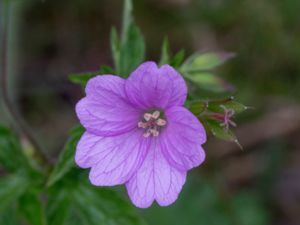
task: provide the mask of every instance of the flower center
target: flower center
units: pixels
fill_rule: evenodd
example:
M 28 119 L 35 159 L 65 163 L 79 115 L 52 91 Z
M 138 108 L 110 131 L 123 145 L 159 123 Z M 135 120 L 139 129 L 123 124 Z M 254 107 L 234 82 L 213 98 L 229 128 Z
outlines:
M 143 128 L 145 131 L 143 136 L 146 138 L 151 136 L 151 135 L 155 137 L 159 136 L 160 130 L 163 127 L 167 124 L 167 122 L 166 120 L 162 118 L 161 113 L 160 111 L 156 110 L 151 113 L 152 112 L 148 112 L 144 113 L 142 121 L 138 122 L 138 126 L 139 128 Z

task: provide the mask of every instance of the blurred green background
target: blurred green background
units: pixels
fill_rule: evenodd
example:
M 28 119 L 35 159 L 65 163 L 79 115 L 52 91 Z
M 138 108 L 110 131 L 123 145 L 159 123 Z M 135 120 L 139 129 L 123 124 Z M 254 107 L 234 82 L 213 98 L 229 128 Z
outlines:
M 207 159 L 204 165 L 192 171 L 180 197 L 174 205 L 164 208 L 154 206 L 149 209 L 138 211 L 150 225 L 277 225 L 300 225 L 300 32 L 300 0 L 134 0 L 135 19 L 146 39 L 148 60 L 159 60 L 161 45 L 164 37 L 168 35 L 173 53 L 184 48 L 188 55 L 195 51 L 223 51 L 236 53 L 236 57 L 217 70 L 218 75 L 234 85 L 237 90 L 235 94 L 238 100 L 254 108 L 235 119 L 239 125 L 235 132 L 244 148 L 243 152 L 233 144 L 210 138 L 206 145 Z M 101 64 L 112 65 L 109 38 L 111 27 L 115 26 L 120 29 L 123 1 L 95 0 L 42 0 L 12 0 L 12 15 L 9 48 L 9 76 L 10 94 L 20 111 L 33 130 L 40 143 L 44 145 L 50 158 L 55 161 L 67 136 L 67 132 L 77 121 L 74 111 L 74 105 L 83 94 L 79 86 L 72 84 L 68 81 L 68 73 L 98 70 Z M 7 123 L 7 113 L 1 106 L 0 111 L 0 123 Z

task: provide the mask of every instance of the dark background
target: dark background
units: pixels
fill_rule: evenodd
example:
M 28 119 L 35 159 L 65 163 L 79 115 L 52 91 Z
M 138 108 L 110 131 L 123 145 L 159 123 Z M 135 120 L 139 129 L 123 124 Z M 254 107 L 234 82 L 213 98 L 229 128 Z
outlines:
M 236 57 L 217 70 L 218 75 L 237 87 L 236 99 L 254 108 L 236 118 L 239 127 L 235 130 L 244 148 L 243 152 L 233 144 L 219 141 L 211 137 L 206 145 L 207 159 L 203 166 L 193 170 L 178 201 L 173 205 L 167 208 L 154 207 L 140 212 L 150 224 L 179 225 L 268 225 L 300 225 L 300 219 L 300 66 L 300 1 L 294 0 L 135 0 L 134 5 L 135 19 L 146 39 L 148 60 L 158 60 L 163 38 L 168 35 L 173 53 L 183 48 L 190 54 L 199 50 L 236 52 Z M 69 82 L 67 77 L 71 73 L 97 70 L 104 64 L 112 66 L 109 38 L 111 27 L 115 26 L 120 29 L 122 9 L 122 1 L 96 0 L 47 0 L 43 1 L 29 0 L 13 0 L 9 48 L 9 91 L 16 105 L 53 161 L 55 161 L 68 135 L 68 130 L 77 123 L 74 106 L 83 93 L 80 87 Z M 7 113 L 2 107 L 0 111 L 0 123 L 7 123 Z

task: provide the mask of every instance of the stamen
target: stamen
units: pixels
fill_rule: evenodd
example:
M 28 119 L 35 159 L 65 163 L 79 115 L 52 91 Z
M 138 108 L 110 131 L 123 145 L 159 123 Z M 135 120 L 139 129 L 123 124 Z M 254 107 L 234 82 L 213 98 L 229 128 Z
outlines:
M 138 127 L 141 128 L 146 128 L 147 126 L 147 124 L 142 122 L 138 122 Z
M 146 138 L 148 138 L 151 134 L 152 133 L 148 130 L 149 131 L 147 131 L 142 135 Z
M 165 126 L 166 124 L 166 120 L 162 119 L 159 118 L 156 122 L 157 125 L 160 126 Z
M 153 111 L 155 112 L 150 113 L 148 112 L 143 114 L 143 120 L 138 122 L 138 127 L 141 128 L 145 129 L 145 131 L 143 135 L 146 139 L 147 138 L 151 136 L 155 137 L 159 136 L 160 132 L 160 129 L 167 124 L 167 121 L 164 119 L 160 118 L 161 114 L 161 112 L 157 110 Z
M 160 114 L 160 112 L 158 111 L 154 111 L 152 115 L 152 118 L 157 119 L 159 118 Z
M 144 114 L 144 118 L 147 122 L 148 121 L 152 118 L 152 114 L 148 113 L 146 113 Z
M 150 129 L 150 133 L 154 136 L 157 137 L 159 135 L 159 131 L 158 131 L 154 128 L 155 129 Z

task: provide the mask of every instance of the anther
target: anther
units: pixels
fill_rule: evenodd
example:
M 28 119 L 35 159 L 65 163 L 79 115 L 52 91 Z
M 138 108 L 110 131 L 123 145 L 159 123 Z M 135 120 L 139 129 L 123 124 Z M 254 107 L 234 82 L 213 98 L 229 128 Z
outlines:
M 147 122 L 148 121 L 152 118 L 152 114 L 148 113 L 146 113 L 144 114 L 144 118 Z
M 162 119 L 159 118 L 156 122 L 157 125 L 160 126 L 165 126 L 166 124 L 166 120 Z
M 158 131 L 155 129 L 150 129 L 150 133 L 154 136 L 157 137 L 159 135 L 159 131 Z
M 159 118 L 160 114 L 160 112 L 158 111 L 154 111 L 152 114 L 152 118 L 157 119 Z
M 147 126 L 147 124 L 142 122 L 138 122 L 138 127 L 141 128 L 146 128 Z
M 151 134 L 151 132 L 149 131 L 147 131 L 142 135 L 146 138 L 148 138 Z

